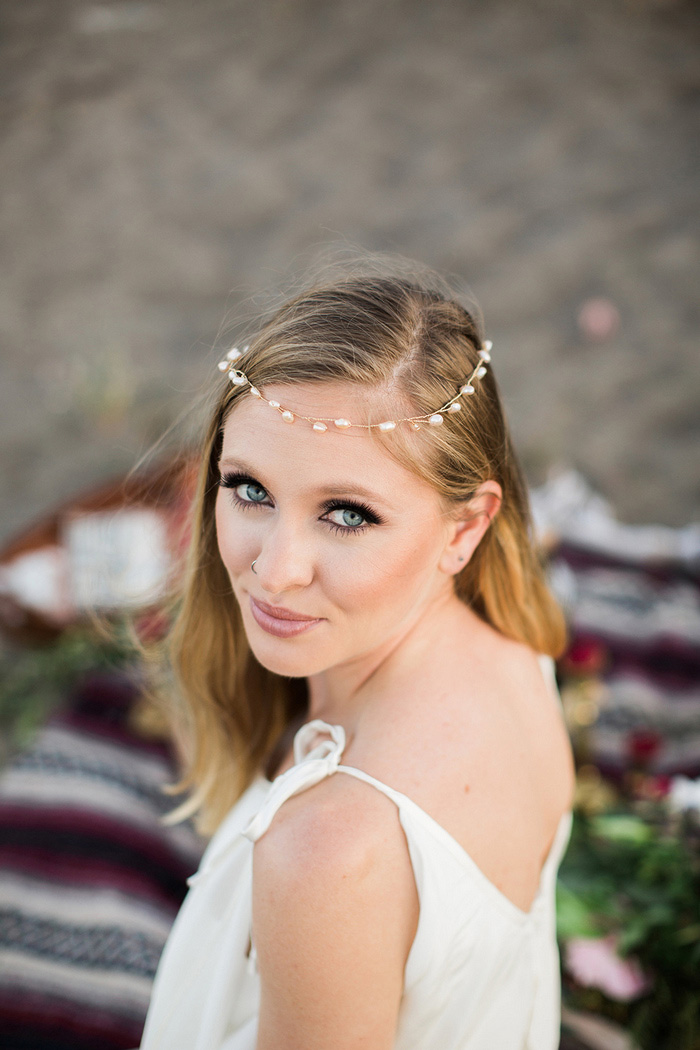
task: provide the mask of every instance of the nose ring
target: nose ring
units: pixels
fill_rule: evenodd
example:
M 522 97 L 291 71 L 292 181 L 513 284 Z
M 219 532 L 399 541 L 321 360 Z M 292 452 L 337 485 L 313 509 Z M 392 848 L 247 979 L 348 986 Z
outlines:
M 251 569 L 253 572 L 253 573 L 257 575 L 257 572 L 254 567 L 256 563 L 257 559 L 255 559 L 251 564 Z

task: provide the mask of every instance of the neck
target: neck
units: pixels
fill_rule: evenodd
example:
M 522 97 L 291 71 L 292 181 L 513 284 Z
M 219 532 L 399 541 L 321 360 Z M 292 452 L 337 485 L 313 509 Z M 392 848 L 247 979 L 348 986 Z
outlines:
M 473 630 L 481 620 L 450 591 L 437 597 L 376 648 L 308 678 L 309 697 L 308 720 L 319 718 L 327 722 L 343 725 L 351 734 L 357 726 L 368 703 L 374 704 L 407 688 L 419 672 L 425 672 L 432 662 L 439 661 L 445 639 L 458 621 L 463 632 L 465 620 L 476 621 L 465 628 Z

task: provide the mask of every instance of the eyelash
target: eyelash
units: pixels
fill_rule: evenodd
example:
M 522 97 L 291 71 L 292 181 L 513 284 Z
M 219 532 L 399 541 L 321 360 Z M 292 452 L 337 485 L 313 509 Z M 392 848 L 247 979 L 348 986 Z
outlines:
M 338 523 L 329 521 L 324 522 L 335 532 L 344 535 L 360 533 L 365 531 L 373 525 L 382 523 L 382 519 L 368 506 L 361 502 L 335 499 L 326 502 L 324 514 L 339 509 L 350 509 L 362 514 L 368 520 L 365 524 L 352 527 L 339 525 Z M 249 475 L 237 473 L 229 473 L 222 476 L 219 483 L 220 487 L 231 489 L 232 499 L 235 505 L 247 509 L 259 505 L 263 502 L 244 500 L 237 496 L 235 489 L 243 483 L 253 484 L 266 491 L 262 485 Z

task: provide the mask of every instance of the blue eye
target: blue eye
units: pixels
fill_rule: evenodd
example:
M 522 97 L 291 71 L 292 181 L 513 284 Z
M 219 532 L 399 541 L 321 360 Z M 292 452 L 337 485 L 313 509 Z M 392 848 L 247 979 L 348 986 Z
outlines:
M 382 520 L 368 505 L 335 499 L 327 502 L 325 506 L 325 515 L 322 519 L 336 534 L 349 535 L 362 533 L 373 525 L 382 524 Z M 248 509 L 254 506 L 270 506 L 267 490 L 252 477 L 239 473 L 229 473 L 222 476 L 219 482 L 221 487 L 230 489 L 233 503 L 241 509 Z M 332 519 L 329 515 L 337 515 L 336 520 Z
M 339 514 L 340 518 L 335 523 L 348 527 L 354 530 L 366 524 L 365 519 L 365 515 L 350 506 L 333 509 L 330 513 Z
M 219 483 L 221 487 L 230 489 L 234 503 L 243 508 L 264 504 L 268 497 L 265 488 L 253 479 L 241 474 L 225 474 L 221 478 Z
M 238 488 L 243 488 L 248 499 L 254 502 L 262 502 L 265 498 L 266 494 L 264 489 L 258 484 L 250 482 L 238 486 Z

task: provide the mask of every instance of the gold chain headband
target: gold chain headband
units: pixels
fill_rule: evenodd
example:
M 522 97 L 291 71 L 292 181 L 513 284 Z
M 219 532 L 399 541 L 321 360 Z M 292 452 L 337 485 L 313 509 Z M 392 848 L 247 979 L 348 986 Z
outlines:
M 239 387 L 249 386 L 250 393 L 280 413 L 284 421 L 291 424 L 297 417 L 312 423 L 312 429 L 318 432 L 327 432 L 329 422 L 341 430 L 356 427 L 367 429 L 376 428 L 383 432 L 395 430 L 400 423 L 408 423 L 415 430 L 421 430 L 421 423 L 426 423 L 431 426 L 440 426 L 444 420 L 443 413 L 453 414 L 458 412 L 463 408 L 459 399 L 462 395 L 471 395 L 475 393 L 474 381 L 483 377 L 487 370 L 485 366 L 491 359 L 492 342 L 486 339 L 478 352 L 480 362 L 460 387 L 458 393 L 432 413 L 369 424 L 356 424 L 344 418 L 322 417 L 310 417 L 285 409 L 278 401 L 266 399 L 259 389 L 252 385 L 244 372 L 235 367 L 235 362 L 249 349 L 246 345 L 242 351 L 235 347 L 228 351 L 224 360 L 218 363 L 219 371 L 228 373 L 228 377 L 232 384 Z

